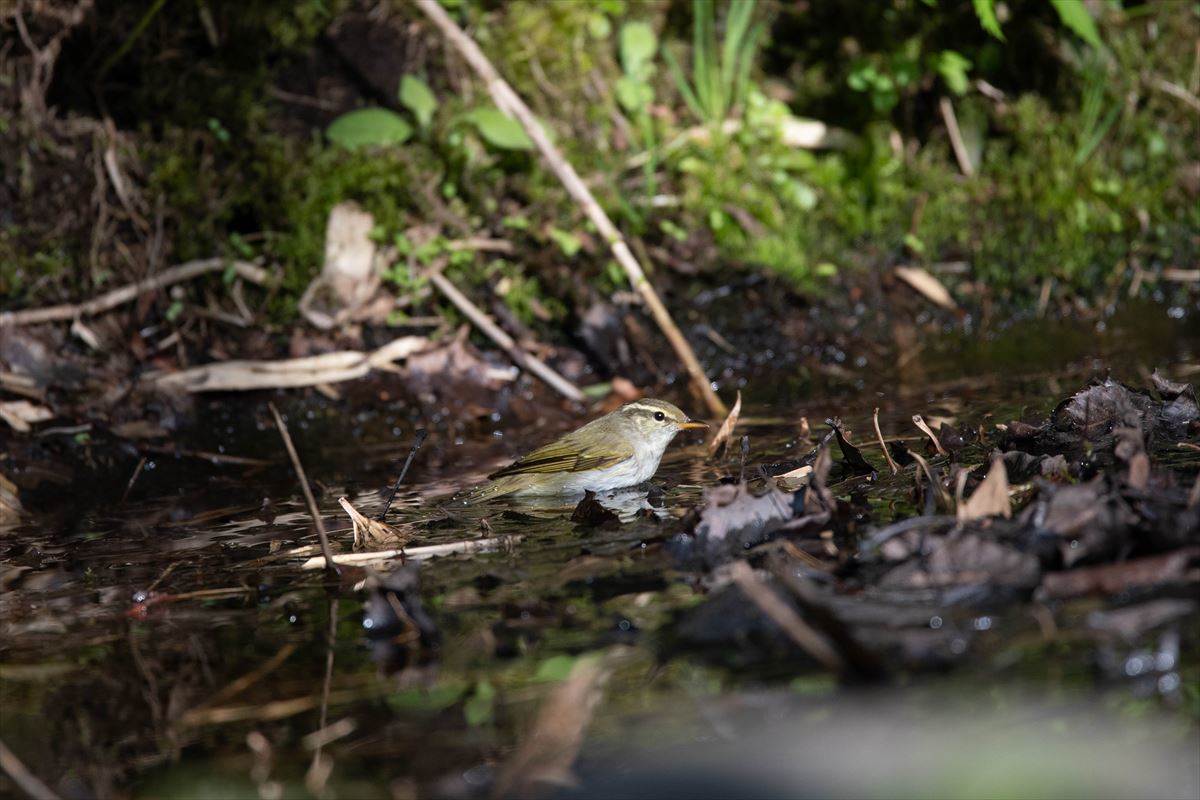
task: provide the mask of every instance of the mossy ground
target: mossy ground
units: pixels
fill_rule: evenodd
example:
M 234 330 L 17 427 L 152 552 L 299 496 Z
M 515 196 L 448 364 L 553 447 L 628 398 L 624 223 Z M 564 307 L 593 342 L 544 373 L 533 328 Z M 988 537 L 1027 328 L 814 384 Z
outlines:
M 1170 3 L 1100 14 L 1104 51 L 1084 46 L 1036 3 L 1012 3 L 1006 43 L 987 36 L 970 10 L 894 0 L 874 15 L 820 2 L 807 11 L 763 2 L 759 12 L 770 24 L 739 133 L 679 145 L 680 135 L 695 125 L 665 67 L 653 75 L 651 171 L 633 164 L 646 145 L 612 96 L 622 73 L 616 38 L 625 21 L 649 20 L 672 49 L 684 55 L 692 28 L 686 4 L 464 3 L 454 11 L 547 124 L 619 225 L 647 246 L 698 264 L 700 282 L 717 282 L 732 268 L 776 273 L 802 293 L 820 293 L 834 275 L 850 280 L 895 263 L 967 262 L 964 284 L 1018 308 L 1034 304 L 1046 280 L 1060 293 L 1097 303 L 1125 281 L 1131 260 L 1146 270 L 1197 263 L 1200 204 L 1186 176 L 1199 160 L 1194 111 L 1160 85 L 1188 86 L 1193 66 L 1188 58 L 1199 17 L 1195 4 Z M 498 236 L 514 241 L 517 257 L 457 259 L 454 275 L 471 288 L 506 281 L 505 301 L 529 325 L 564 317 L 582 282 L 607 293 L 622 281 L 565 193 L 530 153 L 497 150 L 463 124 L 463 112 L 489 104 L 481 89 L 410 7 L 370 21 L 389 30 L 408 72 L 426 77 L 440 100 L 432 127 L 401 147 L 348 152 L 323 140 L 323 127 L 340 112 L 360 105 L 399 105 L 334 57 L 346 18 L 365 13 L 350 3 L 262 3 L 245 16 L 166 5 L 135 41 L 125 41 L 139 14 L 90 19 L 65 42 L 50 100 L 60 102 L 59 118 L 96 118 L 98 96 L 130 147 L 131 178 L 166 233 L 162 265 L 217 254 L 260 257 L 283 268 L 284 279 L 270 306 L 276 320 L 290 320 L 299 294 L 320 268 L 326 218 L 334 203 L 354 199 L 375 215 L 381 238 L 390 242 L 415 225 L 439 224 L 443 237 Z M 17 211 L 0 232 L 0 283 L 7 307 L 86 293 L 112 278 L 140 275 L 139 266 L 95 246 L 86 212 L 65 230 Z M 787 148 L 771 133 L 773 121 L 789 113 L 816 116 L 855 135 L 845 149 L 814 152 Z M 932 63 L 951 45 L 972 65 L 968 76 L 1000 85 L 1004 99 L 950 93 Z M 952 153 L 936 103 L 953 95 L 956 114 L 975 151 L 977 172 L 964 178 Z M 95 65 L 83 52 L 111 53 L 129 44 L 94 95 L 70 84 Z M 280 99 L 279 82 L 310 71 L 335 88 L 312 86 L 312 108 Z M 19 200 L 46 185 L 13 169 L 5 179 L 9 195 Z M 37 137 L 10 120 L 1 135 L 36 149 Z M 94 165 L 67 157 L 43 169 L 81 172 Z M 165 81 L 162 60 L 187 67 Z

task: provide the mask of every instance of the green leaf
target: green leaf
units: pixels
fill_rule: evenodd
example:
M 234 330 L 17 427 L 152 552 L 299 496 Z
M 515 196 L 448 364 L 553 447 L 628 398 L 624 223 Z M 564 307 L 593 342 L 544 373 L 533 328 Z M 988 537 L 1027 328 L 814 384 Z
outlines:
M 1103 47 L 1095 22 L 1082 0 L 1050 0 L 1062 22 L 1078 36 L 1090 45 L 1097 48 Z
M 690 85 L 680 65 L 669 48 L 664 47 L 663 51 L 664 59 L 680 93 L 689 109 L 697 119 L 703 121 L 705 117 L 704 111 L 697 96 Z
M 995 13 L 995 0 L 972 0 L 975 13 L 983 29 L 994 37 L 1002 41 L 1006 41 Z
M 740 68 L 743 58 L 755 45 L 754 38 L 750 33 L 750 26 L 755 8 L 755 0 L 743 0 L 731 4 L 727 15 L 720 70 L 723 96 L 728 107 L 732 107 L 738 94 L 736 81 L 740 78 Z
M 600 40 L 607 39 L 611 32 L 611 23 L 608 17 L 601 13 L 594 13 L 588 17 L 587 27 L 589 33 L 595 40 Z
M 326 136 L 332 142 L 351 150 L 367 147 L 401 144 L 409 139 L 413 131 L 411 125 L 398 114 L 387 109 L 377 108 L 370 108 L 351 111 L 338 117 L 326 130 Z
M 936 58 L 936 65 L 939 73 L 952 93 L 962 97 L 967 91 L 970 84 L 967 74 L 972 66 L 972 62 L 954 50 L 944 50 Z
M 480 108 L 468 113 L 467 118 L 477 129 L 485 141 L 498 149 L 531 151 L 535 145 L 518 122 L 494 108 Z
M 619 103 L 629 113 L 637 113 L 644 110 L 653 100 L 653 88 L 644 81 L 629 75 L 622 75 L 615 83 L 615 93 Z
M 567 258 L 571 258 L 579 252 L 582 246 L 582 242 L 579 237 L 567 231 L 552 227 L 549 231 L 549 235 L 558 245 L 563 253 Z
M 401 78 L 398 97 L 399 101 L 412 112 L 422 129 L 428 129 L 432 120 L 433 115 L 438 105 L 436 98 L 427 84 L 416 76 L 406 75 Z
M 655 55 L 658 45 L 657 37 L 650 25 L 640 21 L 632 21 L 622 26 L 619 38 L 619 46 L 621 62 L 626 75 L 634 76 L 640 73 L 644 65 L 648 64 Z
M 470 727 L 478 727 L 491 722 L 494 717 L 494 703 L 496 692 L 495 688 L 485 679 L 478 682 L 471 696 L 464 702 L 463 709 L 465 720 Z

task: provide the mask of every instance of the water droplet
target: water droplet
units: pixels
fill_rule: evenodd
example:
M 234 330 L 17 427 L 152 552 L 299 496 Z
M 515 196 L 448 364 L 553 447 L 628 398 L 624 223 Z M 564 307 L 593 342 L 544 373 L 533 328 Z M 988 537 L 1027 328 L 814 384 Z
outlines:
M 1181 682 L 1179 674 L 1172 672 L 1160 676 L 1158 680 L 1157 685 L 1158 691 L 1163 694 L 1169 694 L 1174 692 L 1179 689 Z
M 992 626 L 992 619 L 988 616 L 982 616 L 975 619 L 973 625 L 974 629 L 978 631 L 984 631 L 989 630 Z
M 939 616 L 935 615 L 930 618 L 929 623 L 930 628 L 935 630 L 940 629 L 943 625 L 943 619 Z

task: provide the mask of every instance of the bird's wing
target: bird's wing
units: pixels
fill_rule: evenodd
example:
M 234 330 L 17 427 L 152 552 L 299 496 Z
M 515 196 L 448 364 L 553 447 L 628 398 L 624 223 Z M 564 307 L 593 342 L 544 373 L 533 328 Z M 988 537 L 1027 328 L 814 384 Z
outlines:
M 633 446 L 620 436 L 591 433 L 585 437 L 580 435 L 584 429 L 580 429 L 523 456 L 512 464 L 488 476 L 491 479 L 520 474 L 572 472 L 607 468 L 634 456 Z M 580 442 L 586 438 L 587 443 Z

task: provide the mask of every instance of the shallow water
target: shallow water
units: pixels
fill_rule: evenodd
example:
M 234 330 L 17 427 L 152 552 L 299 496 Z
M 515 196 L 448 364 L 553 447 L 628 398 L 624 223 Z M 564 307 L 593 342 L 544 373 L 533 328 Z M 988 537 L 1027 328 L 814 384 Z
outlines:
M 735 766 L 753 762 L 738 751 L 770 728 L 816 747 L 822 730 L 849 749 L 864 729 L 918 730 L 932 751 L 956 753 L 954 730 L 992 717 L 1074 760 L 1130 740 L 1147 751 L 1187 754 L 1200 735 L 1200 635 L 1194 618 L 1177 633 L 1099 646 L 1086 629 L 1090 615 L 1146 597 L 1068 602 L 1052 614 L 1060 635 L 1047 639 L 1045 619 L 1027 611 L 904 602 L 879 623 L 880 634 L 930 630 L 952 655 L 945 670 L 914 670 L 875 696 L 837 685 L 815 662 L 788 652 L 748 661 L 740 651 L 683 641 L 681 619 L 704 598 L 696 576 L 673 559 L 664 544 L 706 488 L 741 471 L 735 456 L 717 464 L 704 457 L 702 436 L 682 435 L 667 453 L 655 482 L 665 490 L 655 512 L 612 528 L 586 529 L 569 521 L 570 510 L 503 505 L 445 511 L 437 502 L 579 421 L 554 413 L 537 429 L 505 416 L 463 423 L 442 412 L 416 413 L 395 404 L 279 397 L 337 549 L 350 550 L 350 527 L 336 500 L 347 495 L 363 513 L 375 514 L 418 425 L 431 431 L 387 520 L 412 535 L 411 547 L 501 536 L 505 545 L 492 552 L 435 558 L 421 564 L 421 598 L 440 629 L 437 652 L 410 650 L 408 669 L 388 675 L 379 668 L 364 632 L 362 592 L 300 565 L 315 553 L 316 538 L 261 397 L 206 400 L 186 448 L 219 457 L 152 457 L 128 489 L 135 457 L 98 454 L 95 470 L 44 478 L 38 522 L 0 529 L 0 738 L 64 796 L 301 796 L 313 789 L 337 797 L 474 796 L 486 791 L 580 656 L 601 660 L 609 676 L 581 751 L 582 796 L 673 786 L 697 758 L 746 787 Z M 1135 305 L 1097 327 L 1027 320 L 984 339 L 948 332 L 914 353 L 896 353 L 796 376 L 794 368 L 747 367 L 741 429 L 750 442 L 748 467 L 800 457 L 826 429 L 822 420 L 839 415 L 872 462 L 883 466 L 870 423 L 875 406 L 885 435 L 922 440 L 910 416 L 983 426 L 1043 415 L 1061 398 L 1104 370 L 1138 385 L 1157 367 L 1183 379 L 1200 367 L 1200 318 L 1172 319 L 1164 308 Z M 754 777 L 774 787 L 820 771 L 814 794 L 886 794 L 886 768 L 858 775 L 843 749 L 841 761 L 797 760 L 795 772 L 779 775 L 754 766 Z M 867 492 L 877 525 L 904 511 L 905 475 L 872 485 L 834 472 L 835 493 Z M 949 755 L 896 791 L 913 796 L 963 788 Z M 1200 779 L 1182 755 L 1155 775 L 1163 795 L 1197 789 Z M 325 729 L 329 776 L 310 773 L 317 729 Z M 1010 741 L 993 744 L 1004 757 L 1020 761 L 1028 751 Z M 1129 660 L 1122 679 L 1098 661 Z M 1082 771 L 1074 788 L 1107 785 Z M 263 458 L 267 465 L 225 462 L 219 456 Z M 647 752 L 666 752 L 656 774 Z M 1027 783 L 982 783 L 1018 792 Z M 1089 731 L 1082 744 L 1063 731 Z

